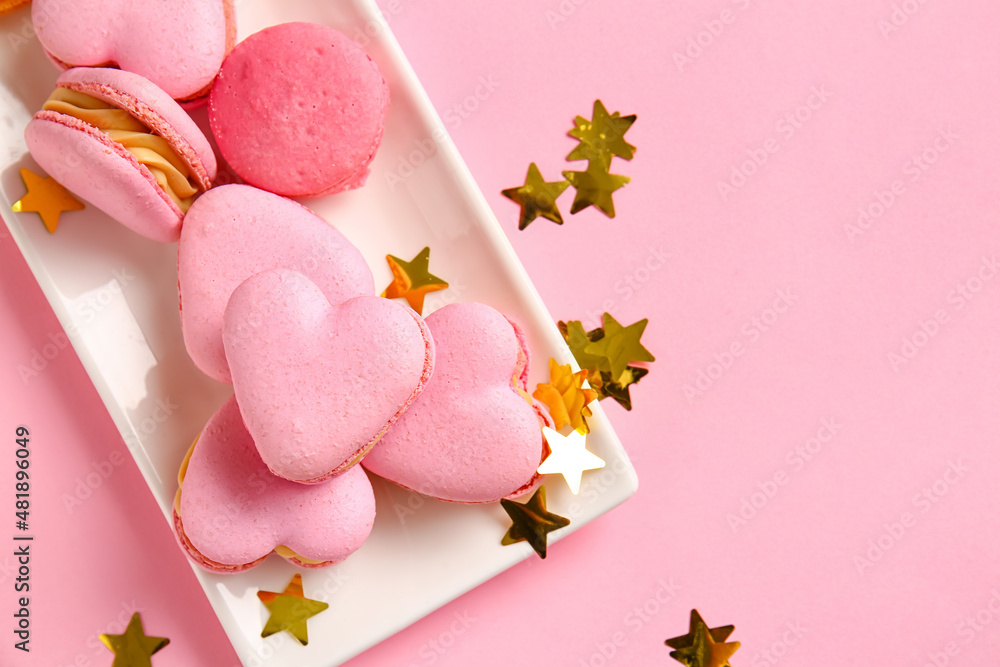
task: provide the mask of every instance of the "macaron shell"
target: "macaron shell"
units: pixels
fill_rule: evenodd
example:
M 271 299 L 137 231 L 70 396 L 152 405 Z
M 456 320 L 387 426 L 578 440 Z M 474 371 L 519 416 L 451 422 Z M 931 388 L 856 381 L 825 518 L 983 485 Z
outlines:
M 110 64 L 150 79 L 172 98 L 182 100 L 206 95 L 225 57 L 235 40 L 235 23 L 231 0 L 173 0 L 169 2 L 133 0 L 33 0 L 32 19 L 41 44 L 52 60 L 72 66 L 106 66 Z
M 168 142 L 182 160 L 188 165 L 192 176 L 203 190 L 209 190 L 217 174 L 217 164 L 215 155 L 208 140 L 188 114 L 165 92 L 147 79 L 130 72 L 106 68 L 74 68 L 63 73 L 58 79 L 56 85 L 97 97 L 127 111 Z
M 257 273 L 270 269 L 287 268 L 303 274 L 316 284 L 331 303 L 340 303 L 355 296 L 374 296 L 375 290 L 372 274 L 361 253 L 335 228 L 298 203 L 246 185 L 227 185 L 214 188 L 196 200 L 185 217 L 178 252 L 178 281 L 182 332 L 188 352 L 198 367 L 209 376 L 223 382 L 233 382 L 222 340 L 224 311 L 232 293 L 243 281 Z
M 344 34 L 326 26 L 306 23 L 289 23 L 270 27 L 250 36 L 235 47 L 223 65 L 209 100 L 210 125 L 224 159 L 247 183 L 286 196 L 321 196 L 360 186 L 367 179 L 368 168 L 381 140 L 389 91 L 381 72 L 364 49 Z
M 245 423 L 265 464 L 275 475 L 298 482 L 315 483 L 352 467 L 408 408 L 427 383 L 433 370 L 434 347 L 423 320 L 407 307 L 379 297 L 356 297 L 336 306 L 329 303 L 322 291 L 304 276 L 289 270 L 272 270 L 253 275 L 233 292 L 225 313 L 224 343 L 233 378 L 235 394 Z
M 540 418 L 533 406 L 517 391 L 526 357 L 514 328 L 503 315 L 482 303 L 459 303 L 443 307 L 425 318 L 436 344 L 435 374 L 416 401 L 369 453 L 362 463 L 368 470 L 405 487 L 444 500 L 467 503 L 492 502 L 522 490 L 535 481 L 543 449 Z
M 305 558 L 328 565 L 342 560 L 359 548 L 371 531 L 375 516 L 375 500 L 371 485 L 363 470 L 357 467 L 321 484 L 302 485 L 277 478 L 270 473 L 257 454 L 253 441 L 243 424 L 235 398 L 230 398 L 208 422 L 191 454 L 180 490 L 179 512 L 174 513 L 179 543 L 198 564 L 218 572 L 240 571 L 258 563 L 279 545 L 283 545 Z
M 48 174 L 74 194 L 92 204 L 125 226 L 155 241 L 172 242 L 178 240 L 183 215 L 158 185 L 150 172 L 121 146 L 96 129 L 74 118 L 53 112 L 38 112 L 25 128 L 25 140 L 32 157 Z

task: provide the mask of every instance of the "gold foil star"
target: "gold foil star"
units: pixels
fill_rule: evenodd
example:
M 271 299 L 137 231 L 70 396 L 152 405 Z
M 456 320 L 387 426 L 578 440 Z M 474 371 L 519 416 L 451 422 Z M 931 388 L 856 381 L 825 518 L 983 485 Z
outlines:
M 526 540 L 542 559 L 546 558 L 548 533 L 569 525 L 571 520 L 547 511 L 545 486 L 541 486 L 535 492 L 527 503 L 521 504 L 504 498 L 500 500 L 501 505 L 511 519 L 513 524 L 501 541 L 501 545 L 507 545 Z
M 518 230 L 524 230 L 532 221 L 541 216 L 558 224 L 563 224 L 563 219 L 555 201 L 569 186 L 568 181 L 545 182 L 536 164 L 532 162 L 529 166 L 524 186 L 502 190 L 502 195 L 521 205 L 521 212 Z
M 61 185 L 52 178 L 40 176 L 25 168 L 20 168 L 20 174 L 28 192 L 11 207 L 14 212 L 35 212 L 39 214 L 47 230 L 53 234 L 56 230 L 60 215 L 64 211 L 80 210 L 86 207 Z
M 422 310 L 426 294 L 448 288 L 448 283 L 433 275 L 428 271 L 430 247 L 426 247 L 412 260 L 407 262 L 389 254 L 386 258 L 394 279 L 381 295 L 387 298 L 403 297 L 418 314 L 422 314 Z
M 589 332 L 585 331 L 581 322 L 577 321 L 564 322 L 560 321 L 557 325 L 580 367 L 592 371 L 606 370 L 610 373 L 610 366 L 608 360 L 600 356 L 587 353 L 586 348 L 593 342 L 604 337 L 604 331 L 600 327 Z M 595 373 L 591 373 L 592 380 Z
M 648 369 L 632 366 L 628 366 L 617 382 L 613 381 L 610 373 L 601 373 L 603 382 L 600 386 L 601 399 L 611 397 L 629 412 L 632 408 L 629 386 L 637 383 L 648 373 Z
M 576 373 L 572 372 L 570 364 L 560 365 L 551 357 L 549 361 L 550 383 L 539 383 L 532 397 L 546 404 L 553 419 L 557 430 L 568 424 L 578 431 L 589 434 L 589 427 L 585 418 L 593 414 L 586 404 L 598 398 L 598 393 L 590 388 L 585 388 L 581 385 L 588 379 L 589 372 L 585 369 Z
M 151 667 L 151 656 L 170 643 L 169 639 L 161 637 L 150 637 L 145 635 L 140 615 L 137 611 L 132 616 L 123 635 L 101 634 L 98 638 L 116 655 L 111 667 Z
M 733 624 L 716 628 L 709 628 L 696 609 L 692 609 L 689 627 L 689 632 L 685 635 L 666 640 L 665 644 L 675 649 L 669 654 L 672 658 L 690 667 L 728 667 L 730 658 L 740 646 L 740 642 L 724 643 L 734 630 Z
M 630 160 L 634 157 L 635 147 L 624 140 L 624 136 L 636 119 L 637 115 L 621 116 L 619 112 L 608 113 L 601 100 L 595 100 L 593 110 L 592 121 L 577 115 L 574 128 L 568 132 L 570 136 L 579 139 L 580 144 L 565 158 L 570 161 L 586 159 L 597 162 L 607 171 L 610 166 L 612 157 L 616 155 L 626 160 Z
M 654 361 L 655 357 L 641 344 L 640 339 L 649 319 L 641 320 L 626 327 L 622 327 L 609 313 L 604 313 L 603 318 L 604 337 L 587 345 L 584 349 L 586 353 L 607 358 L 610 368 L 611 378 L 615 383 L 620 380 L 629 363 L 633 361 Z
M 537 470 L 539 474 L 562 474 L 574 496 L 579 493 L 583 472 L 587 470 L 599 469 L 605 467 L 605 463 L 602 459 L 586 449 L 586 435 L 579 431 L 573 431 L 569 436 L 564 436 L 558 432 L 548 427 L 542 427 L 543 434 L 551 450 L 551 454 L 542 463 Z
M 622 187 L 631 180 L 628 176 L 610 174 L 607 168 L 597 160 L 593 160 L 588 163 L 587 171 L 564 171 L 563 175 L 576 189 L 576 194 L 570 212 L 574 214 L 592 205 L 596 206 L 610 218 L 615 218 L 615 211 L 612 193 Z
M 283 593 L 267 591 L 258 591 L 257 596 L 269 611 L 270 615 L 261 634 L 262 639 L 282 631 L 287 631 L 303 646 L 308 644 L 307 620 L 327 609 L 329 604 L 306 598 L 303 591 L 301 574 L 295 574 Z

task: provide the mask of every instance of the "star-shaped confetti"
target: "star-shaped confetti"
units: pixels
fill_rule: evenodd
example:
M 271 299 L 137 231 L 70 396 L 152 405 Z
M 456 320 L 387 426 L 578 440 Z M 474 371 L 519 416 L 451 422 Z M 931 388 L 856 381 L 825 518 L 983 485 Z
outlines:
M 286 630 L 302 645 L 308 645 L 307 620 L 328 608 L 329 604 L 304 597 L 301 574 L 296 574 L 283 592 L 258 591 L 257 596 L 269 611 L 270 615 L 261 634 L 264 638 Z
M 98 638 L 116 655 L 111 667 L 151 667 L 151 656 L 166 646 L 169 642 L 169 638 L 145 636 L 140 614 L 136 612 L 132 616 L 124 633 L 120 635 L 102 634 Z
M 428 293 L 448 288 L 448 283 L 435 276 L 429 272 L 429 260 L 430 248 L 426 247 L 412 260 L 407 262 L 388 254 L 386 258 L 393 276 L 393 280 L 381 296 L 388 298 L 404 297 L 408 303 L 418 314 L 422 314 L 424 299 Z
M 585 353 L 605 358 L 608 362 L 612 381 L 618 382 L 631 361 L 654 361 L 655 357 L 641 344 L 640 339 L 649 320 L 644 319 L 623 328 L 608 312 L 603 314 L 603 325 L 604 337 L 590 343 L 584 348 Z
M 629 387 L 637 383 L 648 373 L 648 369 L 632 366 L 628 366 L 623 374 L 619 377 L 618 381 L 612 381 L 611 373 L 601 373 L 602 379 L 600 400 L 611 397 L 626 410 L 631 411 L 632 405 Z
M 583 471 L 598 469 L 605 467 L 605 463 L 602 459 L 586 449 L 586 434 L 575 430 L 567 437 L 548 427 L 543 427 L 542 431 L 551 451 L 550 455 L 544 460 L 537 470 L 539 474 L 562 474 L 574 495 L 579 494 Z
M 588 163 L 587 171 L 564 171 L 563 175 L 576 190 L 576 194 L 570 212 L 574 214 L 592 205 L 595 206 L 611 218 L 615 218 L 615 209 L 612 194 L 631 180 L 628 176 L 611 174 L 603 164 L 596 160 Z
M 587 404 L 598 398 L 598 392 L 591 388 L 584 388 L 582 383 L 588 379 L 589 372 L 584 370 L 574 373 L 569 364 L 560 365 L 553 359 L 549 359 L 550 382 L 538 384 L 533 397 L 546 404 L 553 419 L 557 430 L 568 424 L 578 431 L 589 434 L 589 427 L 585 419 L 593 414 Z
M 716 628 L 709 628 L 696 609 L 692 609 L 688 634 L 666 640 L 665 644 L 675 650 L 670 653 L 671 657 L 689 667 L 729 667 L 729 659 L 740 646 L 739 642 L 725 643 L 734 630 L 733 624 Z
M 571 520 L 547 511 L 545 486 L 541 486 L 535 492 L 527 503 L 522 504 L 506 499 L 501 499 L 500 504 L 514 523 L 501 540 L 501 545 L 508 545 L 526 540 L 542 559 L 546 558 L 548 533 L 569 525 Z
M 580 116 L 576 116 L 574 129 L 569 131 L 569 135 L 579 140 L 580 144 L 565 158 L 570 161 L 586 159 L 600 164 L 606 172 L 609 168 L 614 155 L 630 161 L 634 156 L 635 147 L 624 140 L 624 135 L 637 119 L 636 115 L 622 116 L 617 111 L 612 114 L 608 113 L 601 100 L 595 100 L 593 109 L 592 120 Z
M 567 322 L 559 321 L 557 325 L 578 364 L 582 368 L 595 371 L 606 370 L 610 373 L 610 366 L 608 360 L 600 356 L 587 353 L 586 349 L 591 343 L 604 337 L 603 329 L 599 328 L 587 333 L 580 321 L 571 321 Z
M 20 174 L 28 192 L 11 207 L 14 212 L 35 212 L 39 214 L 47 230 L 51 233 L 55 232 L 62 212 L 84 209 L 84 205 L 51 177 L 43 177 L 25 168 L 20 168 Z
M 566 181 L 545 182 L 536 164 L 532 162 L 529 166 L 524 185 L 520 187 L 502 190 L 502 195 L 520 205 L 521 211 L 518 229 L 523 230 L 533 221 L 540 216 L 559 224 L 563 224 L 563 219 L 555 201 L 570 184 Z

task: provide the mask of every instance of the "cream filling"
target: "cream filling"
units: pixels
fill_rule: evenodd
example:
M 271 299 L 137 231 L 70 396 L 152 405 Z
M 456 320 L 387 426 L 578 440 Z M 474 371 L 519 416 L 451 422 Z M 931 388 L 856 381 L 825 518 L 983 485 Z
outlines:
M 109 103 L 89 95 L 58 86 L 43 106 L 44 110 L 55 111 L 78 119 L 101 130 L 111 139 L 120 144 L 136 158 L 138 162 L 148 168 L 158 184 L 185 214 L 199 192 L 199 187 L 191 180 L 189 168 L 163 137 L 153 134 L 148 127 L 125 110 L 115 107 Z

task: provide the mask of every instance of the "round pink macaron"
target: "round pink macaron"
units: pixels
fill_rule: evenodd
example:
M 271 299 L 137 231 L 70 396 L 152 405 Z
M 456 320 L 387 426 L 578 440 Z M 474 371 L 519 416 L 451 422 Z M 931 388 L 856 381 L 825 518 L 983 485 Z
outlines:
M 237 45 L 223 64 L 209 99 L 210 124 L 222 155 L 236 173 L 251 185 L 279 194 L 296 197 L 321 196 L 362 186 L 368 176 L 368 168 L 381 140 L 389 90 L 376 64 L 362 47 L 343 34 L 327 26 L 308 23 L 287 23 L 264 29 Z
M 96 125 L 66 112 L 43 110 L 36 113 L 25 129 L 26 144 L 34 159 L 51 176 L 73 193 L 140 234 L 157 241 L 172 242 L 178 240 L 184 212 L 157 181 L 140 152 L 139 157 Z M 210 188 L 217 171 L 215 156 L 207 139 L 187 113 L 163 90 L 137 74 L 106 68 L 76 68 L 63 72 L 55 87 L 87 95 L 126 113 L 145 127 L 146 133 L 163 138 L 186 169 L 191 186 L 202 192 Z

